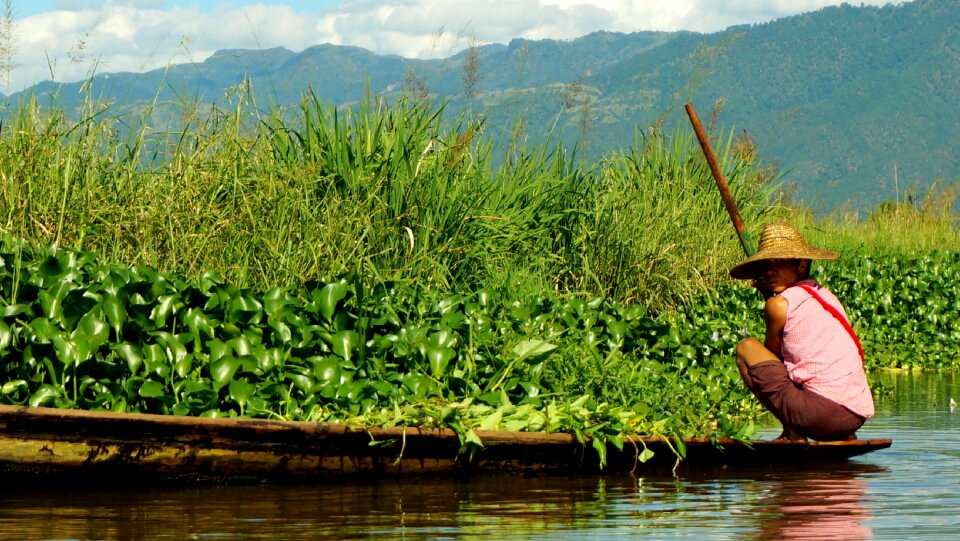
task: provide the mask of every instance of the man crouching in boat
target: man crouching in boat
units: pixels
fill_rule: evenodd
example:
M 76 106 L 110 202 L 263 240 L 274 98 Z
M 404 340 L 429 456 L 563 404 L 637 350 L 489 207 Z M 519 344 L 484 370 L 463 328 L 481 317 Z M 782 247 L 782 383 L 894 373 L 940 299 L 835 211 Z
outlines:
M 783 432 L 778 439 L 799 440 L 836 440 L 855 439 L 855 433 L 874 412 L 872 396 L 863 367 L 862 349 L 839 300 L 823 286 L 809 278 L 811 260 L 837 259 L 838 254 L 808 245 L 797 230 L 784 222 L 765 226 L 760 237 L 758 251 L 730 270 L 732 278 L 753 280 L 752 285 L 764 294 L 765 339 L 762 343 L 754 337 L 745 338 L 737 345 L 736 361 L 744 382 L 765 406 L 783 424 Z

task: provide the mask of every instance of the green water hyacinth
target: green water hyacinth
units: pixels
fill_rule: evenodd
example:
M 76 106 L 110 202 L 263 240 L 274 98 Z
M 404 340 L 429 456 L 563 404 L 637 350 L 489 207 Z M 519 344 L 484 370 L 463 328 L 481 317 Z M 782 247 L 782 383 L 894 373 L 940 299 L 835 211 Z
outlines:
M 262 293 L 230 285 L 209 272 L 194 280 L 141 267 L 101 263 L 89 252 L 30 247 L 7 238 L 2 247 L 0 329 L 0 402 L 23 405 L 200 416 L 243 416 L 345 423 L 357 427 L 400 425 L 446 426 L 457 431 L 466 449 L 479 444 L 474 429 L 569 431 L 585 441 L 620 443 L 627 433 L 748 438 L 755 430 L 759 407 L 740 382 L 730 357 L 738 339 L 760 331 L 760 300 L 751 290 L 733 285 L 713 290 L 680 312 L 652 315 L 639 305 L 625 306 L 594 299 L 534 297 L 497 304 L 486 292 L 453 295 L 367 278 L 355 270 L 299 288 L 275 287 Z M 958 305 L 956 286 L 938 280 L 955 276 L 958 259 L 945 254 L 938 259 L 897 260 L 901 272 L 878 270 L 878 264 L 859 259 L 823 278 L 850 300 L 847 304 L 870 355 L 869 367 L 903 363 L 894 343 L 879 347 L 891 324 L 902 325 L 929 341 L 911 361 L 943 367 L 960 346 L 960 337 L 947 316 Z M 914 299 L 924 307 L 909 312 L 896 309 L 906 300 L 891 301 L 891 290 L 854 294 L 865 280 L 892 280 L 898 299 Z
M 50 248 L 34 249 L 7 239 L 2 254 L 3 315 L 0 322 L 3 380 L 0 401 L 12 404 L 202 416 L 245 416 L 345 422 L 361 426 L 389 424 L 430 424 L 455 428 L 466 438 L 474 427 L 562 430 L 618 438 L 623 434 L 654 429 L 667 433 L 675 428 L 631 394 L 652 396 L 635 390 L 656 380 L 623 379 L 615 395 L 608 380 L 576 365 L 605 366 L 605 376 L 630 364 L 636 376 L 641 366 L 674 374 L 674 359 L 696 357 L 695 349 L 682 343 L 677 330 L 646 317 L 642 308 L 608 308 L 599 300 L 537 298 L 500 305 L 483 292 L 458 297 L 382 282 L 368 286 L 356 271 L 297 289 L 276 287 L 261 294 L 226 283 L 210 272 L 193 281 L 148 268 L 99 263 L 90 253 Z M 448 408 L 447 404 L 476 404 L 475 408 Z M 551 411 L 562 412 L 546 420 L 534 421 Z M 570 381 L 569 369 L 584 376 Z

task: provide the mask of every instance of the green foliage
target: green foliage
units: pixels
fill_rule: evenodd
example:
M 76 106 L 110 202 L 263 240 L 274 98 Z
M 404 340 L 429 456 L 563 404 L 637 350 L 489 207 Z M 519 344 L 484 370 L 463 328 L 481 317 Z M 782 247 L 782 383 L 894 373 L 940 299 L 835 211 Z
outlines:
M 90 115 L 72 124 L 64 112 L 45 113 L 35 104 L 23 107 L 9 130 L 0 133 L 0 215 L 3 229 L 35 242 L 90 250 L 114 261 L 197 277 L 212 269 L 232 283 L 263 290 L 282 284 L 297 285 L 367 265 L 383 279 L 451 292 L 488 290 L 497 295 L 577 294 L 645 304 L 656 311 L 669 310 L 722 278 L 719 268 L 736 258 L 736 244 L 716 241 L 733 235 L 696 141 L 685 130 L 668 137 L 657 130 L 638 136 L 633 147 L 593 165 L 574 159 L 562 146 L 517 147 L 511 159 L 495 166 L 481 123 L 464 118 L 454 125 L 443 120 L 443 110 L 403 100 L 392 104 L 369 97 L 352 109 L 339 109 L 308 93 L 296 110 L 277 109 L 262 117 L 253 107 L 250 86 L 242 84 L 231 93 L 232 108 L 195 117 L 195 128 L 172 136 L 143 131 L 124 137 L 107 110 L 92 102 L 85 106 Z M 771 184 L 753 155 L 735 152 L 730 138 L 716 147 L 746 221 L 762 214 Z
M 731 284 L 711 289 L 673 313 L 651 314 L 643 307 L 575 297 L 496 298 L 484 291 L 455 295 L 350 271 L 330 280 L 311 282 L 299 288 L 275 287 L 262 293 L 230 284 L 210 272 L 193 281 L 148 267 L 101 263 L 89 252 L 33 247 L 7 237 L 0 252 L 0 403 L 68 408 L 206 416 L 245 416 L 347 423 L 359 427 L 407 425 L 444 426 L 456 430 L 465 448 L 480 444 L 474 430 L 568 431 L 602 452 L 603 442 L 622 443 L 625 434 L 750 438 L 762 409 L 741 383 L 732 359 L 735 344 L 746 335 L 760 335 L 762 300 L 751 289 Z M 868 367 L 955 368 L 960 354 L 960 335 L 952 318 L 960 307 L 960 255 L 943 253 L 937 256 L 860 259 L 816 267 L 815 274 L 842 298 L 868 352 Z
M 955 368 L 960 360 L 960 328 L 956 324 L 956 315 L 960 309 L 960 252 L 936 252 L 928 254 L 906 254 L 874 258 L 862 257 L 854 258 L 842 265 L 828 267 L 825 278 L 840 298 L 846 302 L 847 312 L 854 321 L 872 366 L 891 368 Z
M 690 345 L 673 324 L 652 319 L 640 308 L 568 299 L 535 299 L 499 304 L 483 291 L 463 298 L 439 295 L 435 291 L 386 282 L 371 282 L 355 272 L 298 289 L 274 288 L 262 294 L 231 285 L 210 272 L 195 282 L 150 268 L 98 263 L 91 253 L 51 248 L 35 249 L 8 238 L 2 251 L 0 285 L 5 301 L 0 319 L 0 353 L 3 385 L 0 402 L 24 405 L 204 416 L 249 416 L 344 422 L 361 426 L 407 424 L 449 425 L 465 434 L 471 429 L 566 430 L 581 436 L 621 437 L 624 433 L 664 434 L 712 432 L 717 411 L 730 412 L 729 399 L 743 400 L 744 390 L 731 394 L 738 375 L 720 352 L 733 344 L 714 339 L 708 346 Z

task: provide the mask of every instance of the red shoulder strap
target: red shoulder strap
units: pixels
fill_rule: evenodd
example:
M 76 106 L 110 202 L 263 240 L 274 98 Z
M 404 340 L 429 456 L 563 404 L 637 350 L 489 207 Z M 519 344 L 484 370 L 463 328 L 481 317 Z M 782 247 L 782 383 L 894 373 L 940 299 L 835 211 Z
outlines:
M 809 293 L 815 299 L 832 315 L 838 320 L 851 337 L 856 345 L 862 361 L 865 360 L 864 352 L 861 344 L 855 332 L 843 314 L 833 306 L 824 301 L 815 291 L 814 289 L 807 285 L 797 284 L 797 286 Z

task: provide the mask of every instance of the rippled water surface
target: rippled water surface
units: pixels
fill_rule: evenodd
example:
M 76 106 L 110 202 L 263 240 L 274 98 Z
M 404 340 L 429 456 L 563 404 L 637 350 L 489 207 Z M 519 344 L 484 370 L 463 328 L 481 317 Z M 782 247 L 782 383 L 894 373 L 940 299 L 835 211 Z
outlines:
M 960 409 L 950 412 L 949 397 L 960 399 L 960 379 L 951 374 L 929 376 L 885 374 L 878 376 L 895 388 L 891 397 L 878 402 L 878 415 L 858 434 L 862 438 L 894 438 L 894 446 L 836 466 L 695 473 L 686 470 L 677 477 L 484 477 L 467 482 L 448 480 L 366 482 L 342 485 L 167 488 L 146 490 L 85 488 L 61 491 L 9 485 L 0 487 L 0 539 L 411 539 L 728 539 L 946 539 L 960 534 Z

